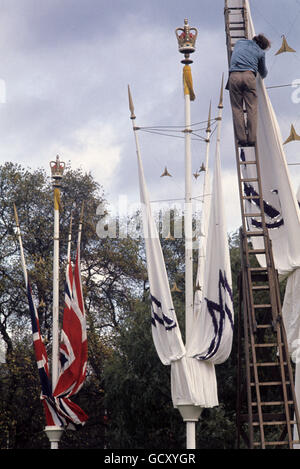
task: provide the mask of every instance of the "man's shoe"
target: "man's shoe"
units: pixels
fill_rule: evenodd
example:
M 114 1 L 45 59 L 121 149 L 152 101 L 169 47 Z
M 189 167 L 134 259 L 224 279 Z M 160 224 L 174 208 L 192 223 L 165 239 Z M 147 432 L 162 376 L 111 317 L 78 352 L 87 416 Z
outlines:
M 255 146 L 255 142 L 248 142 L 247 146 L 248 145 L 250 147 L 254 147 Z
M 248 143 L 245 141 L 238 141 L 238 146 L 240 147 L 244 147 L 248 146 Z

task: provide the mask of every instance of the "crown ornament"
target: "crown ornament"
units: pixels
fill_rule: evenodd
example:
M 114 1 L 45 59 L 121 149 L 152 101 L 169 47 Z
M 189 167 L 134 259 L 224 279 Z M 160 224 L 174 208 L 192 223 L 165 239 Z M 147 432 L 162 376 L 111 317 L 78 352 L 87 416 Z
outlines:
M 60 160 L 59 156 L 57 154 L 56 159 L 56 161 L 51 161 L 50 164 L 51 174 L 54 181 L 53 182 L 54 185 L 58 187 L 59 187 L 61 179 L 62 179 L 64 173 L 65 167 L 65 163 L 61 161 Z
M 179 50 L 180 53 L 184 54 L 185 58 L 181 62 L 184 64 L 190 64 L 194 62 L 190 58 L 190 54 L 196 51 L 195 45 L 198 34 L 198 30 L 194 27 L 190 27 L 188 23 L 188 19 L 184 19 L 184 28 L 176 28 L 175 33 L 177 38 Z

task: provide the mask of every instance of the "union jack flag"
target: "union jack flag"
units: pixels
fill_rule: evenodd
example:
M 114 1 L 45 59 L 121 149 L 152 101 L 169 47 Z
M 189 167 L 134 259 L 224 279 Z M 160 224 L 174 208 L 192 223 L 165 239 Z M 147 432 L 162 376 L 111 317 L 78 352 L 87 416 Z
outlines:
M 83 300 L 81 279 L 80 262 L 80 246 L 78 242 L 75 269 L 73 274 L 70 258 L 68 264 L 66 271 L 65 294 L 65 302 L 63 324 L 61 336 L 60 357 L 60 375 L 54 393 L 54 398 L 69 398 L 77 393 L 82 386 L 84 382 L 86 374 L 87 356 L 87 341 L 85 313 Z M 80 414 L 80 420 L 83 416 L 85 422 L 88 417 L 84 414 Z
M 41 336 L 37 310 L 34 301 L 31 286 L 28 279 L 27 290 L 32 326 L 34 347 L 42 390 L 41 397 L 44 407 L 47 426 L 60 426 L 68 428 L 76 428 L 85 424 L 88 417 L 81 408 L 69 399 L 73 395 L 81 388 L 85 378 L 87 359 L 87 344 L 85 320 L 81 283 L 80 262 L 80 252 L 78 245 L 74 279 L 70 260 L 68 263 L 66 278 L 64 315 L 61 346 L 60 348 L 61 356 L 61 368 L 58 382 L 53 393 L 50 379 L 47 352 Z
M 52 388 L 49 373 L 49 369 L 47 352 L 40 332 L 39 318 L 33 297 L 30 281 L 28 279 L 27 286 L 27 293 L 31 318 L 33 338 L 34 348 L 42 391 L 41 392 L 41 398 L 43 402 L 46 418 L 47 425 L 51 426 L 55 425 L 62 426 L 64 425 L 63 419 L 59 415 L 52 393 Z

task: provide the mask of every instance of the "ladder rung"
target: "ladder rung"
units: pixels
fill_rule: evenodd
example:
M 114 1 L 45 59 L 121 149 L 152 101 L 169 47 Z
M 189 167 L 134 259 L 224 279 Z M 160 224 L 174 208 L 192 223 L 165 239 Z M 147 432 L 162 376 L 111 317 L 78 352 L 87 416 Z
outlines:
M 248 253 L 251 254 L 265 254 L 266 252 L 266 250 L 264 249 L 257 249 L 253 250 L 249 250 Z
M 283 384 L 283 382 L 281 381 L 272 381 L 268 382 L 259 382 L 258 385 L 261 386 L 265 387 L 270 386 L 279 386 Z M 255 385 L 254 381 L 249 384 L 254 387 Z M 285 381 L 285 384 L 288 385 L 291 383 L 289 381 Z
M 260 196 L 258 195 L 256 196 L 243 196 L 241 197 L 245 200 L 255 200 L 260 199 Z
M 262 213 L 254 213 L 252 214 L 244 214 L 243 216 L 246 218 L 255 218 L 262 217 Z
M 280 365 L 280 363 L 278 362 L 266 362 L 262 363 L 256 363 L 256 366 L 261 367 L 281 366 Z M 287 362 L 283 362 L 283 365 L 287 365 Z M 250 366 L 253 367 L 254 365 L 255 364 L 251 363 Z
M 258 163 L 255 161 L 240 161 L 239 164 L 242 165 L 255 165 Z
M 267 325 L 257 325 L 255 326 L 259 329 L 266 329 L 271 328 L 274 326 L 270 324 L 265 324 Z
M 241 178 L 241 182 L 258 182 L 258 178 Z
M 264 232 L 262 231 L 248 231 L 247 233 L 246 231 L 246 236 L 254 237 L 257 236 L 263 236 L 264 234 Z
M 270 289 L 269 285 L 264 285 L 260 286 L 252 286 L 252 290 L 258 291 L 263 290 L 268 290 Z
M 257 348 L 264 348 L 273 347 L 277 346 L 276 347 L 280 345 L 283 345 L 283 343 L 265 343 L 263 344 L 255 344 L 253 345 Z
M 288 445 L 291 443 L 288 441 L 275 441 L 273 442 L 265 442 L 264 444 L 267 446 L 273 446 L 284 445 Z M 261 446 L 261 443 L 259 442 L 253 442 L 254 446 Z M 296 440 L 291 441 L 292 444 L 299 443 L 300 441 Z
M 261 402 L 260 405 L 263 406 L 278 406 L 283 405 L 286 403 L 283 401 L 271 401 L 267 402 Z M 250 404 L 254 407 L 256 407 L 258 405 L 257 402 L 253 402 Z M 293 405 L 295 403 L 292 401 L 287 401 L 288 406 L 289 405 Z
M 256 304 L 258 305 L 253 305 L 255 309 L 261 309 L 270 308 L 273 306 L 270 304 Z
M 267 273 L 267 268 L 261 267 L 253 267 L 249 269 L 251 273 Z
M 280 425 L 286 425 L 286 420 L 282 420 L 282 421 L 263 422 L 261 423 L 265 426 Z M 261 424 L 259 422 L 255 422 L 254 421 L 253 426 L 257 426 Z M 293 424 L 297 422 L 291 421 L 290 420 L 290 424 Z

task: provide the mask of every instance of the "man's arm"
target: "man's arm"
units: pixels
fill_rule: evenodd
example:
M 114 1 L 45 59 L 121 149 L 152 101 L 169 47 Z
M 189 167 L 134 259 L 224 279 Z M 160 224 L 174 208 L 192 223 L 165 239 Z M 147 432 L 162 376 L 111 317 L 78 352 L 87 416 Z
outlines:
M 265 53 L 260 59 L 258 63 L 258 70 L 260 74 L 263 79 L 268 75 L 268 71 L 266 66 Z

